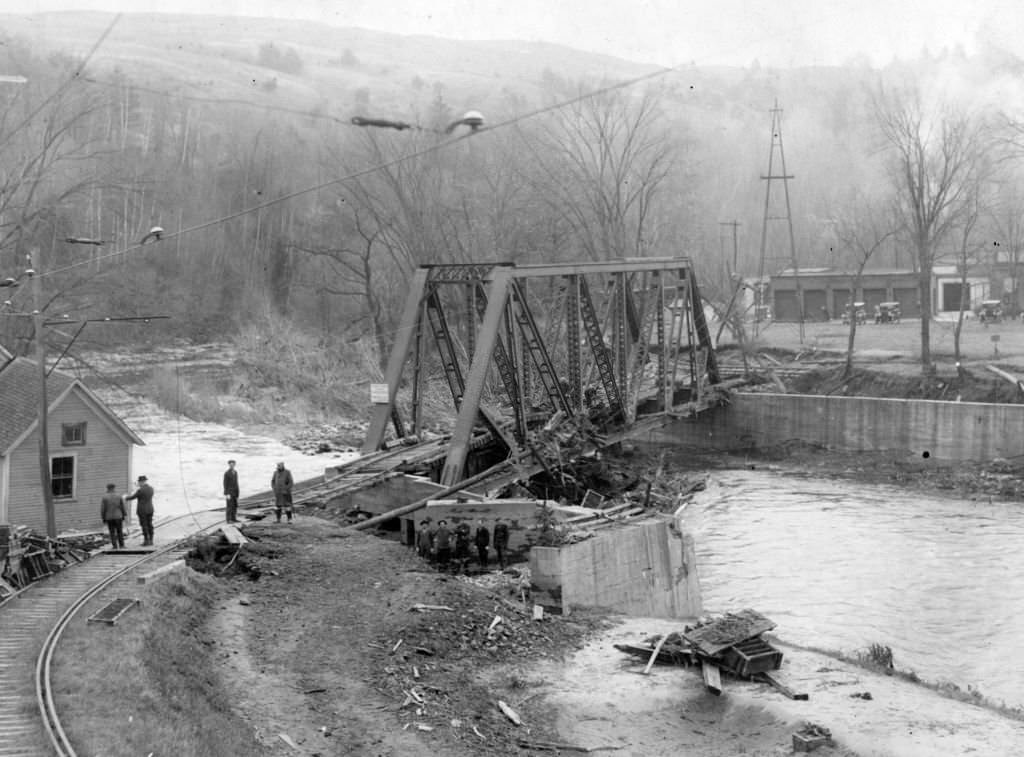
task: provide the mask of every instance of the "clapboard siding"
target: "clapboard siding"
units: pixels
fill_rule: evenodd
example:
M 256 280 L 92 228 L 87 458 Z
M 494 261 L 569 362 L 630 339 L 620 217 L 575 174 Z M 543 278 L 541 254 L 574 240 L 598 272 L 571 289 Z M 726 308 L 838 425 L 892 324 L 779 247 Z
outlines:
M 55 499 L 56 524 L 58 532 L 76 529 L 103 529 L 99 516 L 99 504 L 107 483 L 115 483 L 119 492 L 127 492 L 130 477 L 131 441 L 116 429 L 111 420 L 87 401 L 83 391 L 76 385 L 49 414 L 47 427 L 50 456 L 75 456 L 74 496 L 70 499 Z M 10 454 L 8 500 L 8 519 L 11 524 L 29 526 L 45 534 L 46 524 L 44 507 L 41 495 L 37 433 L 34 429 Z M 62 424 L 87 422 L 86 445 L 62 447 Z

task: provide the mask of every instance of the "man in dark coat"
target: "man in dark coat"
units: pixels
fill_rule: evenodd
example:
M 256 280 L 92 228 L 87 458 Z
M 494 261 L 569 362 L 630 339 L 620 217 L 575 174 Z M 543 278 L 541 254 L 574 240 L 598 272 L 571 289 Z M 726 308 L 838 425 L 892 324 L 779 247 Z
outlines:
M 477 549 L 479 563 L 482 568 L 486 569 L 488 565 L 488 548 L 490 544 L 490 534 L 481 518 L 478 522 L 474 538 L 474 542 Z
M 284 462 L 278 462 L 277 467 L 272 477 L 271 486 L 275 496 L 275 508 L 276 522 L 280 522 L 282 509 L 285 511 L 288 523 L 292 521 L 292 496 L 293 478 L 291 472 L 285 468 Z
M 506 566 L 505 553 L 508 545 L 509 537 L 509 529 L 507 523 L 501 518 L 497 518 L 493 532 L 493 543 L 501 569 L 504 570 Z
M 123 521 L 125 516 L 125 507 L 120 494 L 115 493 L 116 485 L 110 482 L 106 487 L 106 492 L 101 501 L 101 517 L 108 527 L 112 548 L 117 549 L 124 549 Z
M 425 560 L 429 560 L 431 555 L 432 535 L 429 527 L 430 519 L 422 519 L 419 524 L 416 534 L 416 541 L 417 553 L 419 557 Z
M 136 513 L 138 517 L 143 536 L 143 546 L 152 546 L 154 537 L 153 524 L 154 508 L 153 504 L 154 490 L 149 484 L 146 476 L 138 476 L 136 492 L 126 498 L 128 500 L 137 500 Z
M 238 473 L 235 468 L 236 461 L 228 460 L 228 467 L 223 476 L 223 487 L 226 504 L 226 522 L 231 523 L 237 523 L 237 509 L 239 493 Z
M 448 527 L 446 520 L 442 519 L 438 521 L 438 526 L 434 534 L 434 547 L 437 563 L 443 569 L 447 568 L 451 558 L 451 532 Z
M 471 530 L 469 525 L 466 521 L 462 521 L 455 527 L 455 553 L 456 569 L 461 572 L 465 573 L 468 568 L 468 564 L 470 557 Z

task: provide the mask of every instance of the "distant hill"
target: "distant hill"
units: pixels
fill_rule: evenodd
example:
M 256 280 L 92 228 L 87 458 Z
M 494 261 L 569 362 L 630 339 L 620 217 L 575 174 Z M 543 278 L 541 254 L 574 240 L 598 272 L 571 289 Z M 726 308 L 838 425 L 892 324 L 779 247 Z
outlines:
M 369 106 L 382 115 L 406 118 L 411 104 L 430 97 L 440 87 L 448 101 L 459 107 L 483 108 L 513 95 L 534 100 L 546 73 L 569 79 L 631 78 L 657 69 L 651 66 L 546 43 L 514 41 L 457 41 L 425 36 L 404 36 L 356 28 L 339 28 L 307 21 L 167 14 L 123 14 L 90 60 L 85 75 L 99 79 L 119 68 L 135 82 L 172 92 L 215 98 L 240 99 L 295 108 L 324 107 L 333 115 L 349 117 L 353 105 Z M 24 15 L 0 14 L 0 32 L 29 41 L 33 49 L 58 51 L 84 57 L 114 20 L 114 15 L 85 12 Z M 272 44 L 279 53 L 294 51 L 302 71 L 281 71 L 259 64 L 260 48 Z

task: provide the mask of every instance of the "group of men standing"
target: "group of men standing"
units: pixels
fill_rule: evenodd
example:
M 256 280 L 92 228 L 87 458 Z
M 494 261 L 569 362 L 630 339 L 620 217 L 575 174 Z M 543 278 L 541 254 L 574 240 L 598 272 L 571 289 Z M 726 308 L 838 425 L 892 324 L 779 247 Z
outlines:
M 127 503 L 132 500 L 137 500 L 136 511 L 143 538 L 142 546 L 153 546 L 154 533 L 153 528 L 154 507 L 153 503 L 154 491 L 146 476 L 138 476 L 135 492 L 129 496 L 116 493 L 116 485 L 112 483 L 107 484 L 106 492 L 101 501 L 101 518 L 108 527 L 112 548 L 123 549 L 125 545 L 124 538 L 124 521 L 128 520 L 130 509 Z
M 111 544 L 114 549 L 121 549 L 125 547 L 124 526 L 130 519 L 130 501 L 137 500 L 136 511 L 143 538 L 142 546 L 153 546 L 154 489 L 148 482 L 147 476 L 138 476 L 136 490 L 130 496 L 117 493 L 115 484 L 109 483 L 101 500 L 101 518 L 108 529 Z M 294 483 L 293 476 L 283 462 L 278 462 L 271 479 L 271 487 L 274 493 L 276 521 L 280 523 L 282 512 L 286 515 L 288 522 L 292 522 L 293 514 L 292 490 Z M 240 491 L 236 460 L 228 460 L 228 468 L 223 475 L 223 495 L 225 499 L 225 520 L 229 523 L 237 523 L 237 510 Z
M 490 531 L 484 524 L 483 520 L 479 518 L 474 534 L 467 521 L 462 521 L 453 529 L 449 528 L 447 521 L 443 519 L 438 520 L 436 528 L 432 528 L 430 519 L 426 518 L 420 521 L 416 536 L 417 553 L 422 558 L 434 563 L 443 570 L 449 569 L 453 563 L 456 570 L 466 573 L 470 560 L 470 543 L 476 546 L 478 564 L 483 569 L 487 569 L 489 561 L 489 548 L 493 545 L 501 569 L 506 568 L 506 554 L 509 538 L 508 524 L 501 518 L 497 518 L 494 526 L 493 539 Z

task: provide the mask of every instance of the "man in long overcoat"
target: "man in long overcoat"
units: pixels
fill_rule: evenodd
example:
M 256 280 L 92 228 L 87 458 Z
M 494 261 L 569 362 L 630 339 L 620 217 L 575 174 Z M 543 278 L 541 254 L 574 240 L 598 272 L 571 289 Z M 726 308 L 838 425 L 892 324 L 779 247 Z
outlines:
M 138 476 L 136 491 L 125 499 L 137 501 L 136 511 L 142 532 L 143 538 L 142 546 L 152 546 L 154 536 L 153 525 L 154 507 L 153 502 L 154 490 L 148 483 L 147 476 Z
M 271 481 L 271 487 L 275 495 L 275 509 L 276 521 L 280 522 L 282 510 L 284 510 L 288 521 L 292 522 L 292 496 L 293 478 L 291 473 L 285 466 L 284 462 L 278 462 Z

